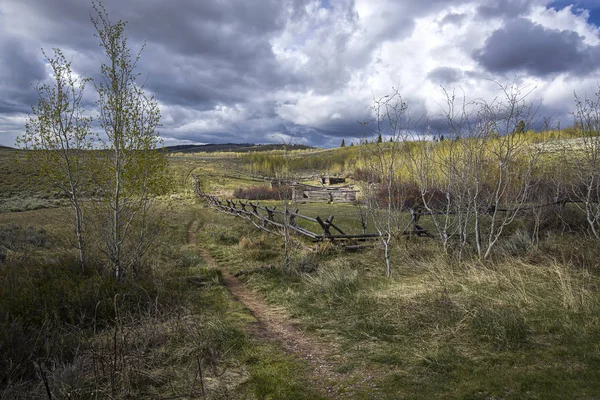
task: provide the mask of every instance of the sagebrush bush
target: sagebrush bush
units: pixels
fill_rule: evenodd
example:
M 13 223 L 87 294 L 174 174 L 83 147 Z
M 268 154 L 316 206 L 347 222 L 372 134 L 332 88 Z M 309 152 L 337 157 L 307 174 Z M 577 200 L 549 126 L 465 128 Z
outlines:
M 0 248 L 3 247 L 13 251 L 23 250 L 34 247 L 44 247 L 50 244 L 50 238 L 47 232 L 43 229 L 36 228 L 32 226 L 23 227 L 12 223 L 5 225 L 0 225 Z

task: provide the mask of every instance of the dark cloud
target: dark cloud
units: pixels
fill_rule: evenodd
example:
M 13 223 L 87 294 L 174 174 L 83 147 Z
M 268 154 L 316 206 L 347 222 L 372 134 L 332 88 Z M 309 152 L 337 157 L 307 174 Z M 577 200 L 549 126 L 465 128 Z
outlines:
M 477 12 L 478 16 L 483 19 L 496 18 L 515 18 L 523 15 L 530 11 L 533 6 L 533 2 L 525 0 L 493 0 L 478 7 Z
M 451 12 L 447 14 L 439 21 L 440 26 L 444 26 L 448 24 L 459 25 L 468 17 L 468 15 L 464 13 L 453 13 Z
M 474 58 L 488 71 L 502 74 L 522 71 L 535 76 L 544 77 L 552 74 L 567 73 L 582 75 L 597 70 L 600 57 L 600 47 L 585 45 L 583 37 L 572 31 L 562 31 L 545 28 L 526 19 L 520 18 L 510 22 L 504 27 L 494 32 L 486 41 L 483 48 L 474 53 Z
M 448 67 L 438 67 L 428 73 L 427 78 L 433 82 L 439 85 L 445 86 L 456 82 L 461 80 L 463 76 L 463 73 L 460 69 Z
M 0 114 L 24 113 L 30 111 L 30 105 L 37 101 L 37 96 L 34 89 L 35 85 L 44 79 L 45 75 L 44 65 L 41 59 L 31 54 L 31 52 L 24 49 L 20 43 L 13 39 L 6 37 L 4 42 L 0 41 L 0 54 L 7 55 L 0 58 Z

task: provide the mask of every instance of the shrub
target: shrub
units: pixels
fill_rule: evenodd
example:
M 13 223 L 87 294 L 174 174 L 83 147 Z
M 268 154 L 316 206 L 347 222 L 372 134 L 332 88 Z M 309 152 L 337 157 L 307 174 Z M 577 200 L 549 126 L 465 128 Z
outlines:
M 115 317 L 114 302 L 117 297 L 119 313 L 128 314 L 143 311 L 154 312 L 157 308 L 156 299 L 160 298 L 162 304 L 169 300 L 168 294 L 163 293 L 158 297 L 159 288 L 150 276 L 144 281 L 116 283 L 112 276 L 102 275 L 92 272 L 86 275 L 81 274 L 77 258 L 72 255 L 57 255 L 52 262 L 37 260 L 31 257 L 6 263 L 0 270 L 0 365 L 0 387 L 12 381 L 24 379 L 36 379 L 36 372 L 31 360 L 50 360 L 58 364 L 71 362 L 76 355 L 86 332 L 94 328 L 100 329 L 112 325 Z M 36 244 L 42 240 L 35 236 L 30 237 Z
M 48 234 L 44 229 L 40 229 L 30 226 L 24 228 L 21 226 L 14 224 L 7 224 L 9 225 L 0 226 L 0 248 L 4 248 L 15 251 L 24 250 L 29 248 L 44 247 L 49 243 L 50 239 Z
M 291 188 L 287 187 L 270 188 L 265 186 L 253 186 L 248 188 L 238 188 L 234 191 L 233 196 L 238 199 L 257 200 L 279 200 L 287 198 L 291 198 Z
M 366 169 L 360 168 L 356 168 L 353 173 L 351 177 L 355 180 L 370 183 L 380 183 L 381 181 L 380 177 L 373 171 Z
M 423 207 L 423 203 L 421 193 L 418 186 L 414 183 L 410 182 L 402 182 L 394 184 L 392 188 L 392 201 L 403 209 L 407 209 L 417 207 Z M 441 190 L 433 189 L 424 195 L 428 200 L 429 206 L 440 209 L 443 208 L 446 202 L 446 196 Z M 384 183 L 379 186 L 377 191 L 375 194 L 377 202 L 381 207 L 386 207 L 388 204 L 388 188 L 386 183 Z

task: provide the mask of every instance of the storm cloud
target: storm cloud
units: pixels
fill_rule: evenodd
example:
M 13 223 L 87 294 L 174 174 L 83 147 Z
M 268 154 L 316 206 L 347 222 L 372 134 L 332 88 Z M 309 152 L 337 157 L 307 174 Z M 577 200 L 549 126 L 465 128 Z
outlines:
M 567 73 L 586 75 L 596 71 L 600 66 L 598 62 L 600 58 L 600 46 L 589 46 L 584 43 L 584 38 L 574 31 L 563 31 L 555 29 L 548 29 L 522 18 L 510 22 L 504 27 L 496 31 L 486 40 L 484 48 L 474 54 L 475 59 L 487 70 L 493 73 L 514 73 L 524 72 L 530 75 L 544 77 L 552 74 Z
M 458 87 L 472 98 L 495 98 L 498 87 L 489 82 L 512 82 L 517 75 L 520 83 L 537 87 L 530 100 L 539 103 L 541 116 L 564 119 L 571 107 L 573 90 L 590 93 L 597 87 L 600 29 L 588 19 L 594 3 L 558 3 L 547 0 L 437 0 L 425 2 L 421 0 L 180 0 L 172 3 L 161 0 L 107 0 L 103 3 L 112 21 L 127 20 L 126 34 L 134 52 L 144 47 L 138 70 L 147 90 L 158 97 L 162 118 L 161 134 L 166 144 L 222 142 L 278 142 L 285 138 L 314 146 L 337 146 L 344 137 L 347 142 L 367 134 L 358 122 L 369 119 L 372 100 L 397 88 L 424 129 L 439 122 L 443 90 Z M 40 49 L 61 48 L 70 60 L 76 74 L 96 79 L 102 55 L 89 16 L 94 13 L 90 2 L 78 0 L 1 0 L 0 13 L 0 145 L 11 145 L 23 131 L 26 114 L 37 100 L 35 86 L 48 79 L 49 72 Z M 89 84 L 85 109 L 95 114 L 93 87 Z

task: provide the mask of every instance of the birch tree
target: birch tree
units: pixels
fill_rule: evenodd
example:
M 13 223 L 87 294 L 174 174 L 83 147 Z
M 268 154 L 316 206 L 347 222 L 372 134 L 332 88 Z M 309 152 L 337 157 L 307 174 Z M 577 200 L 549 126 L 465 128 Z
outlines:
M 32 106 L 32 111 L 27 120 L 24 135 L 16 141 L 20 146 L 33 151 L 28 153 L 29 159 L 47 180 L 67 198 L 74 213 L 74 228 L 77 239 L 77 247 L 81 271 L 85 273 L 86 263 L 86 243 L 84 231 L 84 213 L 82 205 L 82 194 L 85 182 L 84 173 L 86 166 L 86 151 L 92 147 L 93 139 L 90 129 L 91 117 L 85 116 L 82 104 L 83 94 L 88 78 L 77 77 L 72 71 L 71 64 L 59 49 L 53 49 L 53 55 L 49 56 L 41 50 L 51 71 L 51 83 L 45 83 L 37 86 L 38 100 L 37 106 Z
M 99 122 L 104 134 L 101 143 L 103 148 L 97 181 L 103 189 L 102 200 L 98 208 L 98 228 L 104 243 L 103 250 L 108 257 L 116 279 L 121 281 L 129 269 L 139 264 L 141 258 L 146 252 L 155 234 L 148 219 L 155 195 L 160 191 L 166 163 L 164 156 L 156 147 L 161 143 L 156 129 L 160 122 L 160 113 L 156 99 L 146 93 L 143 86 L 138 84 L 136 68 L 143 49 L 133 55 L 124 31 L 126 25 L 125 21 L 112 22 L 102 4 L 93 4 L 94 14 L 91 19 L 106 59 L 101 65 L 101 78 L 95 85 L 98 97 Z
M 362 123 L 368 130 L 371 135 L 376 135 L 377 141 L 370 143 L 365 139 L 361 147 L 367 171 L 371 174 L 378 177 L 379 183 L 365 183 L 362 188 L 369 213 L 374 227 L 379 235 L 381 243 L 384 249 L 384 256 L 386 268 L 386 276 L 391 278 L 391 242 L 401 230 L 401 220 L 402 196 L 397 174 L 401 163 L 401 152 L 405 144 L 408 124 L 407 114 L 408 106 L 403 100 L 398 91 L 395 90 L 390 94 L 374 100 L 372 108 L 374 115 L 373 121 Z M 381 139 L 383 134 L 392 138 L 393 142 L 385 142 Z

